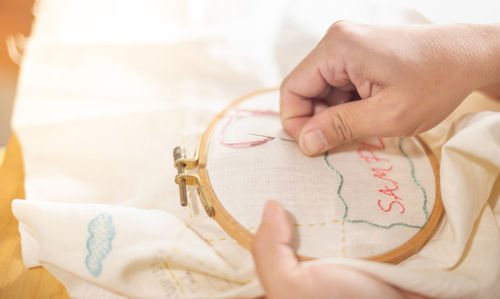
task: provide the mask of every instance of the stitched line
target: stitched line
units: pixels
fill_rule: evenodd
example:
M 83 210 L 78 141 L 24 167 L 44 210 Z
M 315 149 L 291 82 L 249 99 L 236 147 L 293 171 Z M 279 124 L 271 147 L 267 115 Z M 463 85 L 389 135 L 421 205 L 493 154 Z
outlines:
M 323 226 L 329 223 L 337 223 L 340 221 L 337 219 L 332 219 L 332 220 L 320 222 L 318 223 L 314 223 L 304 224 L 298 223 L 292 224 L 296 227 L 303 227 L 301 226 L 308 227 Z
M 415 175 L 415 169 L 414 164 L 412 160 L 404 149 L 403 146 L 403 138 L 400 138 L 399 142 L 399 146 L 400 150 L 407 158 L 410 164 L 411 169 L 411 173 L 414 183 L 420 188 L 422 192 L 424 197 L 423 210 L 426 217 L 426 220 L 424 226 L 428 221 L 429 217 L 427 207 L 427 194 L 425 189 L 418 181 Z
M 295 227 L 306 227 L 310 228 L 324 226 L 331 223 L 338 223 L 340 222 L 343 226 L 343 220 L 333 219 L 332 220 L 320 222 L 318 223 L 311 223 L 307 224 L 295 223 L 292 225 Z M 222 238 L 203 238 L 205 242 L 212 243 L 219 241 L 234 241 L 234 239 L 230 238 L 220 237 Z M 251 231 L 255 230 L 255 226 L 251 226 L 247 227 L 247 230 Z
M 183 294 L 185 293 L 179 281 L 175 275 L 174 272 L 169 266 L 167 261 L 164 261 L 164 265 L 170 274 L 172 278 L 177 286 L 181 294 Z
M 230 239 L 222 237 L 223 238 L 210 239 L 212 238 L 203 238 L 204 240 L 205 241 L 209 243 L 212 243 L 216 241 L 233 241 L 233 239 Z
M 194 196 L 193 191 L 190 189 L 188 189 L 188 196 L 189 200 L 188 204 L 188 208 L 190 208 L 189 213 L 189 218 L 193 218 L 193 210 L 191 204 L 191 202 L 193 202 L 197 199 Z
M 332 220 L 320 222 L 318 223 L 311 223 L 307 224 L 295 223 L 292 225 L 295 227 L 306 227 L 310 228 L 324 226 L 331 223 L 338 223 L 343 221 L 336 219 L 332 219 Z M 228 238 L 222 237 L 220 238 L 203 238 L 205 241 L 209 243 L 213 243 L 219 241 L 234 241 L 232 238 Z M 255 226 L 253 226 L 247 227 L 248 230 L 251 231 L 255 230 Z
M 192 260 L 193 260 L 201 266 L 207 268 L 214 273 L 218 272 L 215 267 L 211 266 L 200 260 L 196 258 L 187 252 L 180 249 L 176 245 L 181 236 L 185 231 L 188 226 L 184 226 L 179 232 L 176 237 L 172 249 L 177 252 L 185 255 Z M 182 295 L 185 295 L 185 292 L 179 280 L 174 273 L 174 271 L 170 268 L 169 263 L 171 256 L 168 256 L 163 263 L 166 268 L 170 274 L 171 278 L 173 279 L 179 290 Z M 248 280 L 243 281 L 231 279 L 227 273 L 219 272 L 220 276 L 212 275 L 217 278 L 227 281 L 229 283 L 234 283 L 242 285 L 251 282 Z M 186 268 L 187 271 L 193 272 L 197 272 L 199 271 L 194 271 L 190 268 Z M 202 273 L 205 275 L 212 276 L 208 273 Z M 226 289 L 221 289 L 217 291 L 223 291 Z
M 178 288 L 179 292 L 183 295 L 185 294 L 184 290 L 175 275 L 173 270 L 169 267 L 169 264 L 168 264 L 171 259 L 171 255 L 170 255 L 165 258 L 163 263 L 166 268 L 167 269 Z M 184 232 L 186 230 L 187 226 L 184 226 L 178 233 L 176 236 L 174 243 L 174 245 L 172 249 L 176 249 L 176 245 L 175 245 L 180 239 L 180 238 Z
M 339 185 L 337 189 L 337 195 L 340 200 L 344 206 L 344 213 L 343 220 L 350 223 L 365 223 L 374 227 L 386 229 L 389 229 L 395 226 L 403 226 L 411 228 L 422 229 L 428 221 L 428 217 L 426 205 L 426 201 L 427 197 L 425 191 L 421 185 L 419 184 L 414 175 L 414 165 L 411 159 L 407 153 L 403 151 L 402 144 L 402 138 L 400 138 L 399 144 L 400 144 L 399 148 L 408 160 L 410 164 L 412 170 L 412 174 L 414 181 L 424 192 L 424 206 L 423 210 L 426 216 L 426 220 L 424 224 L 420 226 L 416 225 L 412 225 L 405 223 L 397 222 L 399 223 L 393 223 L 389 225 L 381 225 L 367 220 L 361 219 L 350 219 L 347 217 L 349 208 L 341 194 L 344 178 L 342 174 L 328 161 L 328 151 L 324 155 L 324 160 L 328 167 L 332 170 L 339 176 L 340 180 Z
M 223 127 L 220 133 L 219 138 L 219 143 L 224 146 L 236 148 L 245 148 L 260 145 L 275 139 L 274 137 L 265 137 L 262 139 L 252 141 L 244 142 L 240 142 L 230 143 L 224 141 L 227 130 L 234 121 L 238 118 L 245 116 L 253 116 L 257 115 L 272 116 L 279 116 L 279 112 L 268 110 L 261 110 L 241 109 L 237 108 L 232 110 L 236 113 L 234 113 Z
M 247 280 L 244 280 L 244 281 L 232 279 L 229 274 L 222 272 L 218 271 L 214 266 L 209 265 L 201 260 L 198 259 L 189 253 L 180 249 L 176 246 L 172 248 L 177 252 L 181 254 L 186 255 L 189 259 L 193 260 L 198 264 L 203 267 L 208 268 L 211 272 L 212 270 L 212 274 L 208 273 L 203 274 L 211 276 L 231 282 L 239 284 L 245 284 L 251 281 Z M 199 271 L 195 271 L 191 270 L 191 272 L 201 272 Z

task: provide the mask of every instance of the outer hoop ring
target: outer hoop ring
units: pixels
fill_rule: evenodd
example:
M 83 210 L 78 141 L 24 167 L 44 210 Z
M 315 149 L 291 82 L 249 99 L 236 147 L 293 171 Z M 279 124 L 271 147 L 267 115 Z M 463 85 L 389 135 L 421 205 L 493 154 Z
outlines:
M 208 200 L 214 209 L 214 219 L 227 233 L 241 245 L 250 250 L 253 237 L 253 234 L 244 227 L 229 214 L 217 197 L 211 185 L 208 172 L 206 168 L 207 164 L 207 155 L 210 139 L 218 122 L 233 108 L 246 100 L 254 96 L 278 90 L 276 88 L 269 88 L 256 91 L 242 97 L 233 102 L 213 119 L 204 133 L 201 138 L 198 152 L 199 156 L 198 161 L 198 172 L 200 179 Z M 435 189 L 436 198 L 432 212 L 426 225 L 416 235 L 400 246 L 385 253 L 369 257 L 362 259 L 395 264 L 400 262 L 419 251 L 432 236 L 438 226 L 443 214 L 443 208 L 440 188 L 439 165 L 437 159 L 429 147 L 421 137 L 415 136 L 422 146 L 430 162 L 434 173 L 436 190 Z M 299 256 L 300 261 L 317 259 L 313 257 Z

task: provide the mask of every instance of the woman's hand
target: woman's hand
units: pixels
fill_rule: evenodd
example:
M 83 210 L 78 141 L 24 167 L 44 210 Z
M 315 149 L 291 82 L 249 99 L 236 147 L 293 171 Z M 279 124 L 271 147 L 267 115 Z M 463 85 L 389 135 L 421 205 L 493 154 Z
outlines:
M 402 298 L 423 298 L 425 297 L 396 288 L 370 275 L 344 266 L 329 264 L 318 264 L 307 267 L 302 266 L 299 262 L 295 253 L 291 246 L 292 232 L 286 213 L 277 201 L 269 201 L 265 208 L 261 224 L 252 245 L 252 252 L 255 262 L 257 271 L 268 299 L 298 299 L 313 298 L 317 299 L 354 298 L 379 298 L 383 299 Z
M 324 37 L 306 58 L 290 73 L 281 85 L 281 118 L 285 130 L 298 141 L 303 152 L 309 155 L 320 154 L 340 144 L 357 138 L 377 136 L 384 137 L 413 135 L 427 130 L 436 125 L 457 107 L 470 92 L 484 86 L 500 83 L 500 25 L 417 25 L 402 27 L 384 27 L 363 25 L 337 21 L 328 31 Z

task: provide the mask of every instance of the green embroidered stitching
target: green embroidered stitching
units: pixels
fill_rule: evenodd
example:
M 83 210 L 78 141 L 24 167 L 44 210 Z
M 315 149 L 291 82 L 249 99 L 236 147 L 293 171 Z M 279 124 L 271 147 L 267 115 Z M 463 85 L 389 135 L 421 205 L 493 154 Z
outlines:
M 423 194 L 424 198 L 423 209 L 426 219 L 424 226 L 426 224 L 429 218 L 427 207 L 427 195 L 426 191 L 416 178 L 415 173 L 415 169 L 414 164 L 412 160 L 404 149 L 403 146 L 403 138 L 400 138 L 399 143 L 399 148 L 402 153 L 406 156 L 410 164 L 412 177 L 414 182 L 421 190 Z
M 416 225 L 412 225 L 405 223 L 393 223 L 389 225 L 381 225 L 367 220 L 359 219 L 351 219 L 347 218 L 348 210 L 349 208 L 341 194 L 341 191 L 343 184 L 344 179 L 342 174 L 334 167 L 330 163 L 327 159 L 328 155 L 328 151 L 324 155 L 324 160 L 328 167 L 332 170 L 339 176 L 340 180 L 339 185 L 337 189 L 337 194 L 339 198 L 344 206 L 344 215 L 342 219 L 347 222 L 352 223 L 365 223 L 378 228 L 389 229 L 395 226 L 405 226 L 405 227 L 421 229 L 426 225 L 428 221 L 427 202 L 427 195 L 424 188 L 421 185 L 416 178 L 414 171 L 415 171 L 413 162 L 409 156 L 404 150 L 402 144 L 403 138 L 400 138 L 399 143 L 399 149 L 408 160 L 410 164 L 413 180 L 418 187 L 423 191 L 424 199 L 424 203 L 423 210 L 426 217 L 425 223 L 420 226 Z

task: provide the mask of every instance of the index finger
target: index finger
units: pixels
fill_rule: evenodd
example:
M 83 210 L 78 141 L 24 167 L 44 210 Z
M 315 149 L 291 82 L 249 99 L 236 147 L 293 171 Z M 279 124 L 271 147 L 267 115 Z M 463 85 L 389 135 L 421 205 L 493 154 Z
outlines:
M 322 75 L 320 69 L 317 64 L 317 55 L 315 48 L 285 79 L 280 88 L 280 115 L 283 126 L 286 132 L 296 139 L 298 139 L 301 129 L 305 123 L 314 113 L 314 104 L 312 99 L 319 98 L 322 94 L 329 93 L 330 86 Z

